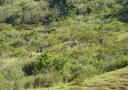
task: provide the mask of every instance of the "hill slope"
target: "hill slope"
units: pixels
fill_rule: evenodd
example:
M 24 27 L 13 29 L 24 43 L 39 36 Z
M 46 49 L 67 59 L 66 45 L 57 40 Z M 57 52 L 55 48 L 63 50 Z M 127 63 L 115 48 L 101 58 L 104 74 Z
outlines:
M 127 90 L 128 88 L 128 82 L 127 84 L 128 80 L 128 69 L 127 67 L 119 70 L 118 70 L 110 72 L 94 77 L 90 79 L 85 79 L 84 83 L 83 84 L 78 86 L 66 85 L 62 85 L 51 88 L 47 88 L 35 89 L 26 89 L 29 90 Z
M 114 71 L 118 73 L 123 72 L 122 70 L 126 71 L 126 69 L 115 71 L 116 70 L 127 67 L 128 65 L 128 8 L 128 0 L 0 0 L 0 89 L 5 90 L 23 89 L 36 88 L 48 88 L 52 87 L 57 86 L 61 83 L 63 84 L 67 84 L 73 83 L 74 87 L 79 84 L 78 88 L 99 88 L 100 84 L 102 89 L 105 83 L 105 88 L 115 88 L 118 84 L 125 88 L 123 84 L 125 82 L 120 82 L 120 75 L 109 76 L 108 72 Z M 114 87 L 110 80 L 106 81 L 106 78 L 115 80 L 119 80 Z M 97 76 L 104 73 L 108 73 L 103 79 Z M 95 77 L 94 82 L 91 78 Z M 67 86 L 66 89 L 71 87 Z M 89 79 L 86 82 L 85 79 Z M 101 79 L 101 83 L 99 81 Z

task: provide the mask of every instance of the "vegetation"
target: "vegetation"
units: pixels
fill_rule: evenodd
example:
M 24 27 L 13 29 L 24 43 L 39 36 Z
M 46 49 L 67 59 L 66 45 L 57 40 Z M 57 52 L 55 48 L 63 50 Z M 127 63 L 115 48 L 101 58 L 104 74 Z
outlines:
M 106 73 L 102 75 L 101 75 L 88 79 L 85 80 L 84 83 L 78 86 L 74 86 L 71 84 L 60 84 L 57 86 L 56 86 L 49 88 L 45 88 L 29 89 L 25 89 L 28 90 L 49 90 L 47 89 L 54 90 L 77 90 L 75 89 L 82 90 L 100 90 L 98 89 L 103 90 L 101 89 L 106 90 L 111 90 L 115 89 L 119 90 L 122 89 L 126 90 L 125 89 L 127 90 L 127 87 L 128 83 L 127 85 L 128 80 L 127 76 L 128 76 L 127 70 L 128 68 L 122 68 L 124 69 L 117 70 L 112 72 Z
M 0 90 L 15 90 L 37 88 L 51 88 L 57 86 L 61 84 L 71 84 L 71 86 L 67 86 L 66 89 L 79 89 L 85 88 L 93 90 L 99 86 L 102 85 L 101 89 L 113 89 L 117 84 L 113 87 L 113 82 L 110 86 L 108 83 L 111 79 L 115 80 L 120 80 L 120 76 L 116 75 L 110 75 L 110 71 L 114 71 L 111 73 L 120 73 L 118 74 L 126 76 L 124 81 L 127 83 L 127 73 L 125 73 L 128 65 L 128 16 L 127 18 L 128 10 L 128 0 L 0 0 Z M 123 88 L 127 89 L 128 85 L 124 83 L 123 84 L 119 81 L 118 85 L 122 87 L 117 88 L 115 89 Z M 99 74 L 103 74 L 100 78 L 96 75 L 101 75 Z M 99 81 L 104 82 L 98 82 L 102 77 L 106 77 Z M 103 87 L 103 84 L 108 85 L 108 86 Z M 126 67 L 126 69 L 122 69 L 123 67 Z M 74 41 L 78 41 L 75 44 Z M 105 75 L 102 73 L 107 73 Z M 120 69 L 119 71 L 116 69 Z M 100 83 L 95 84 L 97 82 Z

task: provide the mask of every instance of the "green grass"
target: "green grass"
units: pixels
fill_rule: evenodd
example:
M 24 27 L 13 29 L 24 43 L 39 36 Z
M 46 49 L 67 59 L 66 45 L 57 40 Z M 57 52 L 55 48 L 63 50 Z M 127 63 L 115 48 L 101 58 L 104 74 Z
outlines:
M 128 82 L 127 84 L 128 80 L 128 68 L 127 67 L 125 68 L 111 72 L 106 73 L 102 75 L 97 76 L 93 78 L 86 80 L 85 81 L 83 85 L 81 86 L 85 87 L 83 86 L 97 90 L 102 89 L 107 89 L 105 90 L 109 89 L 107 90 L 111 89 L 109 90 L 114 89 L 118 89 L 116 90 L 120 89 L 118 90 L 122 89 L 127 90 L 128 88 Z
M 128 86 L 125 87 L 127 80 L 123 79 L 127 75 L 126 68 L 128 65 L 128 20 L 127 15 L 128 7 L 128 0 L 64 0 L 60 0 L 54 3 L 47 0 L 39 1 L 41 0 L 1 0 L 0 3 L 0 89 L 6 90 L 10 89 L 39 88 L 43 88 L 48 87 L 53 90 L 58 88 L 63 89 L 93 89 L 114 89 L 124 89 Z M 36 53 L 40 46 L 45 46 L 47 53 Z M 69 46 L 77 38 L 78 43 L 72 47 Z M 101 38 L 103 38 L 103 43 L 100 42 Z M 110 79 L 114 79 L 114 83 L 110 80 Z M 61 3 L 61 1 L 62 1 L 67 3 Z M 121 79 L 120 74 L 123 78 Z
M 128 82 L 127 84 L 128 80 L 128 69 L 127 67 L 119 70 L 118 70 L 110 72 L 105 73 L 95 77 L 87 79 L 85 79 L 84 83 L 80 84 L 82 85 L 76 86 L 75 86 L 71 84 L 61 84 L 57 86 L 49 88 L 45 88 L 31 89 L 24 89 L 27 90 L 112 90 L 114 89 L 119 90 L 123 90 L 121 89 L 126 90 L 128 89 Z

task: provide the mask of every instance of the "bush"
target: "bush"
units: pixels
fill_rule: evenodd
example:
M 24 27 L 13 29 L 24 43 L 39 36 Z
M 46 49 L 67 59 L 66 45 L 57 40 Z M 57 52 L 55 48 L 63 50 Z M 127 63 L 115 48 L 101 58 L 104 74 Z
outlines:
M 70 15 L 74 14 L 76 10 L 75 11 L 75 6 L 70 2 L 69 2 L 66 0 L 49 0 L 49 4 L 50 8 L 54 8 L 58 9 L 59 14 L 60 12 L 60 17 L 70 16 Z
M 104 70 L 105 71 L 109 72 L 110 71 L 111 71 L 122 68 L 128 66 L 128 56 L 124 56 L 122 57 L 118 60 L 112 62 L 105 65 Z
M 30 63 L 26 63 L 23 67 L 23 71 L 24 71 L 26 75 L 34 75 L 35 74 L 36 62 L 32 62 Z
M 7 0 L 0 0 L 0 5 L 4 4 L 6 1 Z
M 62 70 L 64 66 L 68 60 L 69 59 L 64 58 L 66 57 L 60 56 L 55 56 L 57 55 L 53 56 L 52 54 L 48 53 L 41 53 L 43 54 L 39 56 L 36 61 L 30 63 L 25 65 L 23 68 L 23 71 L 28 75 L 33 75 L 33 73 L 37 74 L 40 73 L 44 73 L 42 74 L 48 73 L 52 71 L 52 72 L 57 71 L 58 71 Z

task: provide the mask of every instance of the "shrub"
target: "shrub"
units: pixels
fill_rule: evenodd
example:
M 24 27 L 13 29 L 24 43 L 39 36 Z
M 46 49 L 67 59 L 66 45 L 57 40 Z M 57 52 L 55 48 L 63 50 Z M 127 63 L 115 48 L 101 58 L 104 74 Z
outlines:
M 11 16 L 6 19 L 6 23 L 10 24 L 17 25 L 21 24 L 21 20 L 17 17 L 19 17 L 19 15 L 13 15 Z
M 75 7 L 70 1 L 70 3 L 66 0 L 49 0 L 49 5 L 52 9 L 52 7 L 58 9 L 59 14 L 60 12 L 60 17 L 63 17 L 73 15 L 71 14 L 75 13 Z
M 91 8 L 83 6 L 84 7 L 77 8 L 76 14 L 79 15 L 86 15 L 90 14 L 92 10 L 91 9 Z
M 64 58 L 66 57 L 60 56 L 52 56 L 52 55 L 48 53 L 46 53 L 42 54 L 42 55 L 38 57 L 37 62 L 37 69 L 36 67 L 37 71 L 39 71 L 43 70 L 43 73 L 53 69 L 53 70 L 57 71 L 62 70 L 68 59 Z
M 122 57 L 118 60 L 112 62 L 105 65 L 104 70 L 108 72 L 108 71 L 112 71 L 118 69 L 128 66 L 128 56 L 124 56 Z
M 0 0 L 0 5 L 4 4 L 7 0 Z
M 48 73 L 52 71 L 52 72 L 57 71 L 58 71 L 62 70 L 64 66 L 68 60 L 69 59 L 64 58 L 66 57 L 60 56 L 55 56 L 57 55 L 53 56 L 52 54 L 48 53 L 42 53 L 37 59 L 36 61 L 29 63 L 25 65 L 24 64 L 23 71 L 28 75 L 33 75 L 33 73 L 37 74 L 40 73 L 44 73 L 42 74 Z
M 35 73 L 35 67 L 36 69 L 35 65 L 36 67 L 36 62 L 29 62 L 31 63 L 26 63 L 23 67 L 23 71 L 24 71 L 26 75 L 34 75 Z

